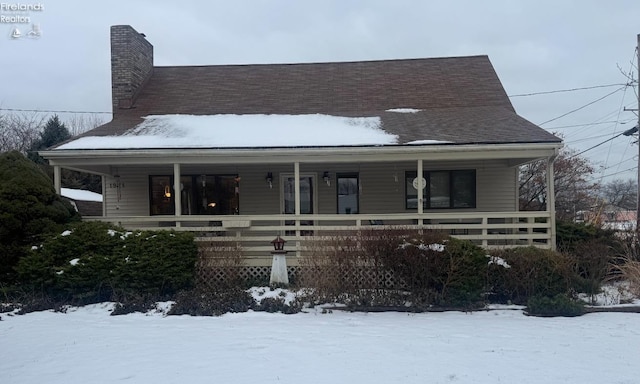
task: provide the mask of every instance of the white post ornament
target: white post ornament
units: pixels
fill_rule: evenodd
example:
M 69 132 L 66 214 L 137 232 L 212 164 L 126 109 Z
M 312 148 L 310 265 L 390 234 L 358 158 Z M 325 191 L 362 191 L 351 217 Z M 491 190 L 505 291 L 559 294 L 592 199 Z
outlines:
M 289 285 L 286 260 L 286 255 L 287 251 L 284 250 L 284 243 L 287 242 L 278 235 L 271 243 L 274 247 L 274 251 L 271 251 L 272 257 L 272 266 L 270 280 L 270 285 L 275 284 L 282 284 Z

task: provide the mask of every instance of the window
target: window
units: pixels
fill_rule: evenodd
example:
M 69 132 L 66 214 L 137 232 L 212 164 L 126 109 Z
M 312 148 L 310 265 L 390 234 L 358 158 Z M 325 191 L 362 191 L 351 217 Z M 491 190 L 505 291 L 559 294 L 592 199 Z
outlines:
M 476 208 L 476 174 L 475 170 L 453 170 L 451 171 L 427 171 L 423 173 L 425 189 L 423 195 L 423 209 L 443 209 L 466 208 Z M 417 198 L 418 193 L 415 182 L 417 174 L 416 172 L 406 172 L 405 176 L 406 182 L 406 209 L 417 209 L 418 205 Z
M 180 178 L 181 192 L 181 210 L 183 215 L 231 215 L 239 213 L 239 195 L 238 182 L 239 178 L 235 175 L 185 175 Z M 175 192 L 173 186 L 173 176 L 150 176 L 150 215 L 175 215 Z
M 352 173 L 348 174 L 337 174 L 337 208 L 338 214 L 355 214 L 359 212 L 359 182 L 357 173 Z

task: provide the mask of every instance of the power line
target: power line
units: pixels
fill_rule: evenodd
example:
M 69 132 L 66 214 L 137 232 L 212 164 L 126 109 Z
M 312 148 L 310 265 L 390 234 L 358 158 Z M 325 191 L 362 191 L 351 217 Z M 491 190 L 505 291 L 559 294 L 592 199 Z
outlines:
M 629 136 L 634 133 L 638 131 L 638 127 L 635 127 L 620 133 L 608 139 L 593 146 L 578 153 L 568 157 L 569 159 L 572 158 L 576 157 L 586 152 L 606 143 L 622 135 Z
M 576 112 L 604 99 L 620 91 L 625 88 L 626 88 L 626 84 L 624 87 L 621 87 L 610 93 L 586 104 L 580 107 L 570 111 L 552 119 L 546 121 L 542 123 L 538 124 L 540 126 L 550 122 L 553 121 L 557 120 L 570 114 Z
M 564 142 L 567 144 L 575 144 L 577 143 L 595 139 L 606 137 L 608 137 L 612 134 L 609 133 L 605 133 L 607 134 L 603 134 L 595 136 L 586 137 L 574 140 Z
M 585 90 L 593 89 L 610 87 L 615 86 L 625 86 L 629 84 L 617 83 L 616 84 L 612 84 L 592 86 L 575 88 L 568 89 L 564 89 L 548 91 L 535 92 L 531 93 L 522 94 L 508 95 L 508 97 L 520 97 L 540 95 L 551 94 L 556 93 L 569 92 Z
M 631 157 L 609 166 L 602 168 L 602 171 L 616 167 L 620 167 L 618 166 L 626 162 L 633 161 L 637 161 L 637 157 Z
M 633 121 L 633 119 L 629 119 L 631 120 L 623 121 L 614 121 L 616 120 L 609 121 L 599 122 L 580 124 L 570 125 L 551 127 L 544 128 L 547 130 L 563 129 L 567 128 L 582 127 L 595 125 L 608 124 L 617 123 L 621 124 L 625 124 L 631 121 Z
M 600 176 L 600 179 L 616 175 L 618 174 L 627 172 L 632 171 L 638 169 L 638 166 L 634 166 L 634 167 L 621 171 L 616 172 L 606 175 Z
M 0 108 L 0 111 L 21 112 L 25 112 L 48 113 L 66 113 L 89 114 L 110 114 L 113 112 L 95 111 L 82 111 L 60 110 L 51 110 L 29 109 L 6 108 L 5 108 Z

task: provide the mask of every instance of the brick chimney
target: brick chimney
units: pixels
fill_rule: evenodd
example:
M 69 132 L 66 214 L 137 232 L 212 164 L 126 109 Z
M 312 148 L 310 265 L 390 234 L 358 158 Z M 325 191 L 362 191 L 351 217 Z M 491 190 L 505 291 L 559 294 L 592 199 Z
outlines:
M 111 62 L 112 84 L 112 103 L 113 113 L 116 114 L 118 109 L 128 109 L 134 107 L 136 98 L 139 92 L 151 75 L 153 71 L 153 47 L 146 39 L 144 35 L 139 33 L 130 26 L 126 25 L 111 26 Z

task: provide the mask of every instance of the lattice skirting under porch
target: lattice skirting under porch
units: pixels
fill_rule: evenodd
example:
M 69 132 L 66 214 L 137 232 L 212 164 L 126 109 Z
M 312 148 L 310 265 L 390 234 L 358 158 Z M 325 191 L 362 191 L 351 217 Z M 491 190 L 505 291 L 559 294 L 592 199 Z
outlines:
M 298 266 L 288 266 L 289 281 L 294 285 L 303 287 L 305 283 L 313 285 L 328 285 L 341 286 L 356 289 L 382 288 L 389 289 L 403 288 L 404 284 L 394 277 L 393 271 L 364 267 L 337 268 L 321 270 Z M 268 285 L 271 272 L 271 266 L 212 267 L 202 266 L 197 268 L 196 274 L 198 283 L 211 286 L 241 283 L 255 285 Z

